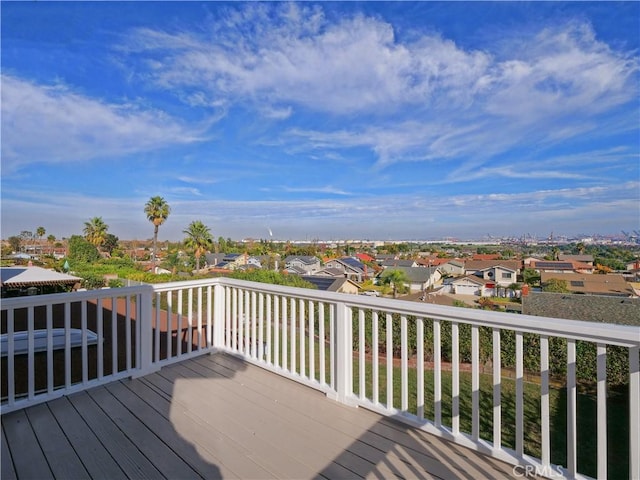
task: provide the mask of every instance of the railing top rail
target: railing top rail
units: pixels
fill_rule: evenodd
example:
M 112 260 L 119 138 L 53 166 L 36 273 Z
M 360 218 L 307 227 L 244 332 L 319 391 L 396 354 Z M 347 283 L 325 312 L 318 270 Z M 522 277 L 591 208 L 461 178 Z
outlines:
M 258 283 L 226 278 L 221 278 L 217 280 L 222 284 L 267 293 L 272 293 L 306 299 L 344 304 L 348 306 L 434 319 L 470 324 L 529 333 L 629 347 L 640 346 L 640 326 L 634 326 L 517 314 L 438 305 L 392 299 L 368 297 L 285 286 Z
M 107 298 L 128 296 L 151 291 L 150 285 L 139 285 L 137 286 L 118 288 L 110 288 L 63 293 L 7 298 L 3 298 L 0 303 L 0 307 L 2 310 L 31 307 L 50 304 L 54 305 L 58 304 L 103 298 Z

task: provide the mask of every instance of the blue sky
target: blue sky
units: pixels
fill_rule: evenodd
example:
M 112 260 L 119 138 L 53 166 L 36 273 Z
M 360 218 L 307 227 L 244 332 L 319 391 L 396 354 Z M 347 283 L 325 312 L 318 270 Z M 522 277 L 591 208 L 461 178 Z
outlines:
M 481 238 L 490 235 L 611 234 L 640 227 L 640 2 L 589 2 L 330 2 L 326 3 L 186 2 L 2 2 L 2 184 L 2 238 L 41 226 L 58 238 L 82 233 L 84 222 L 99 215 L 119 239 L 152 238 L 153 229 L 142 209 L 151 196 L 162 195 L 173 209 L 158 238 L 178 240 L 191 220 L 202 220 L 217 238 L 268 238 L 270 228 L 275 239 L 394 239 Z

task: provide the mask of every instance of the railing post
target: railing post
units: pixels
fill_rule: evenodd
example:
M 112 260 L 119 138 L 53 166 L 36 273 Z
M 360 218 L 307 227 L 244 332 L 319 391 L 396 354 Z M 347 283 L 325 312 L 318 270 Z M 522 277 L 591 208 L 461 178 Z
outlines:
M 336 325 L 334 342 L 336 359 L 334 376 L 336 380 L 335 385 L 335 392 L 329 393 L 328 396 L 337 401 L 349 405 L 355 406 L 357 402 L 353 398 L 353 350 L 351 309 L 341 302 L 336 304 Z
M 630 466 L 630 474 L 629 478 L 640 478 L 640 361 L 639 357 L 640 351 L 640 347 L 636 346 L 629 348 L 629 363 L 630 371 L 629 394 L 629 400 L 630 410 L 629 415 L 630 435 L 629 446 L 630 456 L 629 460 Z
M 153 287 L 150 286 L 142 291 L 138 297 L 139 306 L 138 307 L 139 316 L 137 322 L 139 325 L 136 341 L 136 348 L 139 353 L 139 363 L 136 370 L 132 373 L 132 377 L 135 378 L 146 375 L 155 371 L 159 370 L 158 364 L 153 362 L 153 345 L 154 337 L 153 314 L 153 300 L 154 292 Z
M 213 290 L 213 300 L 214 304 L 213 313 L 213 333 L 212 346 L 214 349 L 223 348 L 224 346 L 225 313 L 225 291 L 224 286 L 219 283 L 215 283 Z

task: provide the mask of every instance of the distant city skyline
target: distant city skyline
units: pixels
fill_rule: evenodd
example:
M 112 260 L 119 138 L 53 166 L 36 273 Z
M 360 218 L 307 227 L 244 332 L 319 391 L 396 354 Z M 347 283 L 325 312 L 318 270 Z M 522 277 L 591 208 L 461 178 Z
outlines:
M 144 205 L 151 196 L 163 196 L 173 210 L 159 232 L 159 241 L 179 241 L 191 220 L 202 220 L 216 238 L 424 240 L 441 238 L 482 239 L 489 236 L 614 235 L 640 229 L 640 39 L 640 2 L 321 2 L 317 3 L 191 2 L 3 2 L 1 23 L 1 238 L 43 227 L 58 238 L 81 234 L 85 221 L 99 216 L 120 239 L 151 239 L 154 228 L 144 215 Z

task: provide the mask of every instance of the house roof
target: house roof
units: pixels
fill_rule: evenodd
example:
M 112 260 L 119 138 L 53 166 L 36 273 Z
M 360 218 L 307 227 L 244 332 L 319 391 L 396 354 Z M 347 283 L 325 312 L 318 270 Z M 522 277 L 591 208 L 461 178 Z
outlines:
M 479 271 L 494 267 L 502 266 L 515 271 L 519 270 L 521 266 L 521 262 L 518 260 L 469 260 L 465 262 L 464 267 L 466 271 Z
M 323 276 L 328 277 L 344 277 L 345 272 L 337 268 L 325 268 L 315 273 L 315 275 Z
M 316 264 L 314 263 L 320 262 L 318 258 L 314 256 L 289 256 L 285 258 L 285 263 L 288 263 L 293 261 L 298 260 L 303 263 L 309 265 Z
M 366 266 L 356 259 L 352 257 L 343 257 L 341 258 L 336 258 L 329 260 L 324 263 L 337 262 L 343 265 L 347 269 L 353 270 L 359 273 L 364 273 Z
M 308 282 L 314 284 L 319 290 L 337 292 L 345 283 L 349 283 L 359 288 L 361 287 L 354 282 L 343 277 L 339 278 L 330 277 L 313 275 L 304 275 L 300 277 Z
M 606 295 L 629 296 L 635 293 L 633 289 L 620 274 L 608 274 L 604 275 L 596 274 L 564 273 L 541 272 L 541 281 L 543 284 L 554 278 L 566 281 L 567 287 L 571 292 L 576 293 Z
M 557 258 L 561 261 L 576 261 L 580 262 L 589 263 L 589 262 L 593 263 L 594 259 L 593 255 L 585 254 L 567 254 L 559 253 Z
M 17 267 L 1 268 L 0 271 L 1 278 L 0 285 L 4 287 L 14 287 L 18 288 L 23 287 L 50 285 L 75 284 L 83 279 L 70 275 L 57 272 L 34 266 L 29 267 Z
M 477 261 L 485 261 L 496 260 L 500 259 L 501 254 L 497 253 L 485 254 L 479 254 L 477 253 L 472 255 L 472 260 Z
M 513 272 L 517 272 L 517 270 L 513 268 L 508 267 L 503 265 L 495 265 L 497 266 L 491 266 L 477 271 L 479 272 L 483 272 L 489 270 L 491 270 L 497 268 L 508 271 Z
M 389 260 L 397 259 L 397 255 L 393 254 L 377 254 L 375 258 L 376 261 L 380 263 Z
M 428 257 L 430 258 L 425 258 L 419 259 L 415 262 L 419 265 L 426 266 L 437 266 L 445 264 L 451 262 L 452 260 L 448 258 L 438 258 Z
M 640 298 L 626 298 L 622 299 L 618 296 L 569 294 L 542 292 L 531 292 L 527 295 L 522 297 L 523 314 L 548 317 L 631 325 L 640 325 L 640 317 L 638 313 L 640 306 Z
M 445 264 L 450 264 L 450 265 L 463 268 L 465 265 L 464 261 L 459 259 L 450 259 L 446 262 L 442 264 L 444 265 Z
M 289 273 L 302 275 L 307 273 L 307 271 L 300 267 L 294 265 L 294 266 L 287 267 L 286 271 L 290 272 Z
M 343 257 L 338 260 L 346 264 L 355 269 L 363 270 L 366 268 L 364 264 L 357 259 L 353 257 Z
M 488 283 L 495 283 L 495 281 L 493 280 L 485 279 L 478 277 L 474 275 L 467 275 L 469 276 L 461 277 L 456 279 L 451 282 L 453 284 L 467 283 L 469 282 L 474 283 L 478 285 L 484 286 Z
M 357 253 L 356 256 L 360 261 L 365 262 L 370 262 L 375 261 L 375 258 L 365 253 Z
M 576 261 L 539 261 L 531 262 L 531 267 L 538 270 L 563 270 L 567 271 L 580 270 L 592 270 L 593 268 L 591 265 L 584 263 Z
M 379 274 L 381 275 L 387 271 L 398 270 L 404 272 L 407 277 L 411 283 L 422 283 L 428 281 L 437 269 L 434 267 L 390 267 Z
M 415 260 L 388 259 L 382 262 L 382 266 L 387 267 L 411 267 L 415 264 L 416 264 Z

